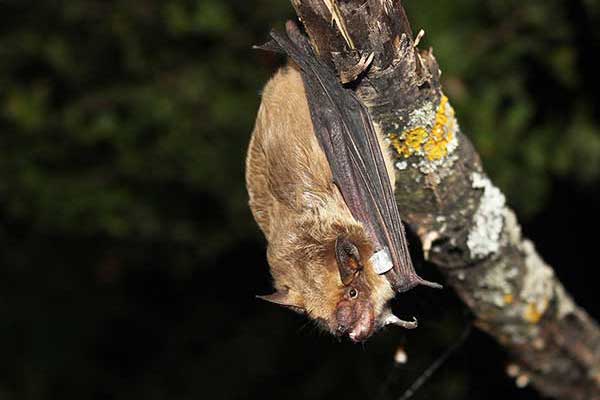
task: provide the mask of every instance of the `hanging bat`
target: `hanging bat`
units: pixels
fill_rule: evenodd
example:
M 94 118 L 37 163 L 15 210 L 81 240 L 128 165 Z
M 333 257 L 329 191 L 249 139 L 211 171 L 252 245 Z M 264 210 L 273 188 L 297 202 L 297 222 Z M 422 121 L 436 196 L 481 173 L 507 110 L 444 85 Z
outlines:
M 366 109 L 352 90 L 343 87 L 330 67 L 317 58 L 307 40 L 291 22 L 287 24 L 287 34 L 271 32 L 272 41 L 261 48 L 287 53 L 290 63 L 278 71 L 265 87 L 249 147 L 246 164 L 246 178 L 250 208 L 268 243 L 267 255 L 276 292 L 261 298 L 306 314 L 324 328 L 337 336 L 348 335 L 353 342 L 364 341 L 384 325 L 393 324 L 408 328 L 416 328 L 416 320 L 404 321 L 393 315 L 388 303 L 396 293 L 408 290 L 419 284 L 435 287 L 442 286 L 424 280 L 417 275 L 411 263 L 404 231 L 394 197 L 394 175 L 391 161 Z

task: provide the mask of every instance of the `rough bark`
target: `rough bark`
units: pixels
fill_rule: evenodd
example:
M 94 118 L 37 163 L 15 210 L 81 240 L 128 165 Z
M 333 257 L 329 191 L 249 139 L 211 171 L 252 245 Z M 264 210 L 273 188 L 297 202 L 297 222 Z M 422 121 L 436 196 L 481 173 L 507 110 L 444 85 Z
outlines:
M 550 268 L 541 258 L 530 241 L 522 237 L 515 214 L 505 205 L 505 197 L 484 174 L 479 157 L 467 138 L 461 133 L 453 111 L 440 86 L 440 69 L 431 51 L 418 51 L 410 25 L 399 0 L 291 0 L 319 56 L 335 68 L 342 82 L 353 88 L 371 112 L 373 119 L 387 139 L 395 160 L 397 201 L 402 217 L 420 237 L 425 256 L 439 267 L 445 278 L 476 316 L 476 325 L 491 335 L 510 352 L 516 363 L 507 370 L 521 385 L 531 382 L 542 394 L 559 399 L 600 399 L 600 331 L 598 325 L 569 296 Z

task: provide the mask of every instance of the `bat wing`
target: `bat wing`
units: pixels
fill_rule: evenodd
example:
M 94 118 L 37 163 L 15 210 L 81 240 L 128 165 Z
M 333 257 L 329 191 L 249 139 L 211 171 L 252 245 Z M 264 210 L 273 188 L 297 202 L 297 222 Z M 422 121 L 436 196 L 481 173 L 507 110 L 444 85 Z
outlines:
M 272 32 L 273 41 L 261 48 L 283 51 L 297 64 L 301 71 L 306 92 L 314 130 L 332 171 L 333 178 L 353 216 L 364 226 L 375 245 L 375 256 L 380 260 L 391 260 L 391 269 L 383 272 L 395 290 L 405 291 L 419 284 L 437 287 L 441 285 L 424 280 L 416 274 L 410 258 L 403 226 L 399 214 L 384 159 L 371 118 L 366 108 L 352 91 L 343 87 L 329 66 L 317 58 L 306 38 L 293 23 L 287 23 L 287 34 Z

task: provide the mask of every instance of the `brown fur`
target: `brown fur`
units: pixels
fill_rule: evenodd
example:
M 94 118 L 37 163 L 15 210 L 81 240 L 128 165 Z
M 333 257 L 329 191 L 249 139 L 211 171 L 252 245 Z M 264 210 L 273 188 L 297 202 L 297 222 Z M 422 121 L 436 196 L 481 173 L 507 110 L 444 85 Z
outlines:
M 304 310 L 311 318 L 325 323 L 325 327 L 335 333 L 349 313 L 358 313 L 368 307 L 373 316 L 370 323 L 378 326 L 384 307 L 394 294 L 387 280 L 374 272 L 368 261 L 373 253 L 372 245 L 361 224 L 353 218 L 338 189 L 333 183 L 330 167 L 314 133 L 301 76 L 295 67 L 289 66 L 279 70 L 265 87 L 249 147 L 246 165 L 246 180 L 252 213 L 268 241 L 268 258 L 275 287 L 281 293 L 286 292 L 286 304 Z M 341 236 L 349 238 L 359 250 L 365 268 L 353 285 L 359 292 L 358 298 L 350 299 L 347 286 L 342 285 L 335 257 L 335 240 Z M 387 160 L 388 171 L 393 178 L 391 163 Z M 354 301 L 357 305 L 350 309 L 345 308 Z

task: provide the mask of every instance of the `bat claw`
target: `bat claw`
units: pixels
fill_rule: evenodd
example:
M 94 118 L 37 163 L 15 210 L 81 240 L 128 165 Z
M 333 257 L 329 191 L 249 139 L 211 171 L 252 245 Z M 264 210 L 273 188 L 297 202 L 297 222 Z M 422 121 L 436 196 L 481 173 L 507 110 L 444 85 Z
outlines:
M 443 287 L 442 285 L 438 283 L 420 279 L 419 284 L 425 286 L 437 289 L 443 289 Z
M 397 325 L 402 327 L 406 329 L 414 329 L 418 327 L 418 322 L 416 318 L 416 317 L 413 316 L 413 320 L 411 321 L 409 321 L 399 320 L 399 324 L 398 322 Z
M 253 45 L 252 48 L 254 50 L 260 50 L 270 52 L 280 53 L 282 52 L 281 47 L 273 40 L 272 40 L 260 45 Z

